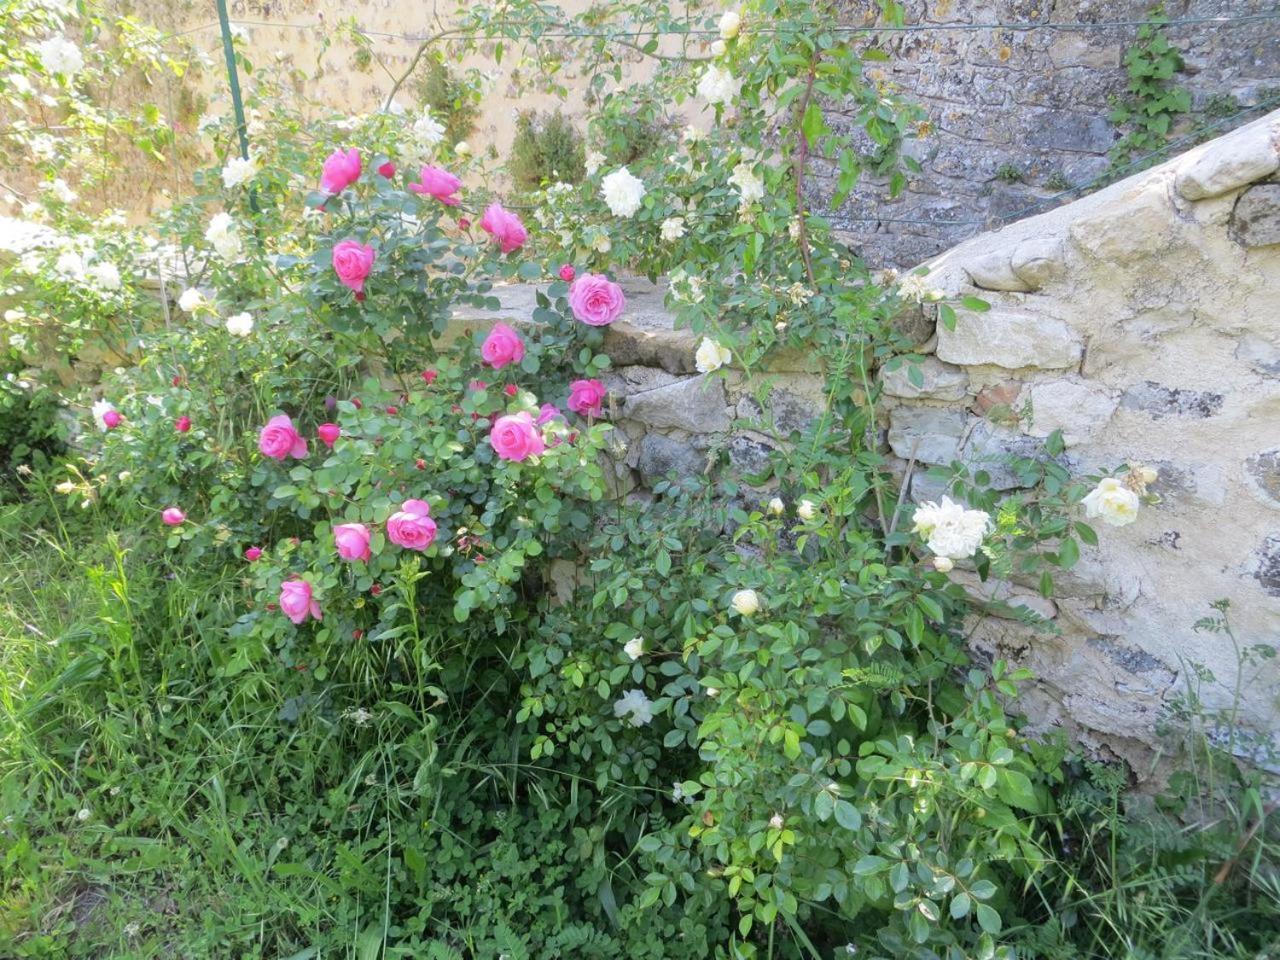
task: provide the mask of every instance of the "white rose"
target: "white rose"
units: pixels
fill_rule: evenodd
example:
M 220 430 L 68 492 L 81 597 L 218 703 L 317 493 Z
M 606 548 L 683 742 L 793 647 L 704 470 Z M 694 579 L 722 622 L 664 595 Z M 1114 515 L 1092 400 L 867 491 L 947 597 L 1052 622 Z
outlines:
M 189 313 L 193 312 L 202 306 L 205 302 L 202 294 L 196 288 L 187 288 L 180 296 L 177 302 L 180 309 Z
M 1084 497 L 1082 502 L 1089 518 L 1101 518 L 1105 523 L 1114 526 L 1123 526 L 1132 523 L 1136 518 L 1140 503 L 1139 495 L 1127 487 L 1117 478 L 1108 477 L 1102 479 L 1094 490 Z
M 36 46 L 36 51 L 46 72 L 50 74 L 61 74 L 71 78 L 84 67 L 84 59 L 78 45 L 59 35 L 53 35 Z
M 745 205 L 763 199 L 765 192 L 763 180 L 756 174 L 753 164 L 746 162 L 739 162 L 734 168 L 728 182 L 736 187 L 740 196 L 740 204 Z
M 937 571 L 945 573 L 950 572 L 954 567 L 954 563 L 950 558 L 942 556 L 935 556 L 933 559 L 933 566 Z
M 608 235 L 602 232 L 598 232 L 593 236 L 592 243 L 592 249 L 600 253 L 608 253 L 611 249 L 611 241 Z
M 769 825 L 772 829 L 781 830 L 784 825 L 784 818 L 779 814 L 776 813 L 770 818 Z
M 925 502 L 916 508 L 913 531 L 923 537 L 929 550 L 936 556 L 953 560 L 964 559 L 974 556 L 992 527 L 989 515 L 982 511 L 968 509 L 944 496 L 941 503 Z
M 803 521 L 812 521 L 816 515 L 816 507 L 812 500 L 806 499 L 802 499 L 797 508 L 797 514 Z
M 205 238 L 213 247 L 218 256 L 225 261 L 232 262 L 239 258 L 242 252 L 242 245 L 235 225 L 230 215 L 221 211 L 212 218 L 205 234 Z
M 743 616 L 751 616 L 759 611 L 761 604 L 757 593 L 750 589 L 736 591 L 731 600 L 731 605 L 734 611 Z
M 247 311 L 228 317 L 225 322 L 225 326 L 228 332 L 234 336 L 245 337 L 249 335 L 253 330 L 254 322 L 252 317 Z
M 585 172 L 589 175 L 594 175 L 606 161 L 605 155 L 598 151 L 591 150 L 586 153 L 585 160 Z
M 121 276 L 117 267 L 111 262 L 104 261 L 95 264 L 88 269 L 87 276 L 100 290 L 111 292 L 118 291 L 122 285 Z
M 772 497 L 767 504 L 767 512 L 775 516 L 779 516 L 783 514 L 785 509 L 785 505 L 781 498 L 777 497 Z
M 740 82 L 734 77 L 730 71 L 711 64 L 703 74 L 697 86 L 697 95 L 711 104 L 727 104 L 738 95 Z
M 455 144 L 454 151 L 457 156 L 465 158 L 471 155 L 472 151 L 471 147 L 467 141 L 463 140 Z
M 105 415 L 115 409 L 113 405 L 104 399 L 100 399 L 93 404 L 92 409 L 92 415 L 95 422 L 100 430 L 106 430 Z
M 602 195 L 611 212 L 617 217 L 631 217 L 639 210 L 646 190 L 642 181 L 631 174 L 625 166 L 604 177 L 601 182 Z
M 638 659 L 644 653 L 644 639 L 638 636 L 627 642 L 624 646 L 624 652 L 633 661 Z
M 739 35 L 741 26 L 741 15 L 737 9 L 732 9 L 725 12 L 722 16 L 719 23 L 720 36 L 724 40 L 730 40 L 735 38 Z
M 685 235 L 685 223 L 683 218 L 679 217 L 671 217 L 663 220 L 660 230 L 661 239 L 666 242 L 672 242 L 677 240 Z
M 256 160 L 252 158 L 236 157 L 229 158 L 221 172 L 221 177 L 225 188 L 229 190 L 248 182 L 257 174 Z
M 719 39 L 712 42 L 710 50 L 713 57 L 723 57 L 727 51 L 727 46 L 724 40 Z
M 412 136 L 417 144 L 424 149 L 435 145 L 443 141 L 446 131 L 445 127 L 434 118 L 429 109 L 424 109 L 423 113 L 414 123 L 411 129 Z
M 712 339 L 704 337 L 695 354 L 695 365 L 697 370 L 702 373 L 708 373 L 718 369 L 731 359 L 731 352 Z
M 82 282 L 85 278 L 85 266 L 82 257 L 77 252 L 70 250 L 61 252 L 54 264 L 54 271 L 64 279 Z
M 616 717 L 620 718 L 629 714 L 629 721 L 632 726 L 644 726 L 653 720 L 652 702 L 640 689 L 631 689 L 614 703 L 614 712 Z
M 65 204 L 72 204 L 77 198 L 77 194 L 71 189 L 62 178 L 57 178 L 45 185 L 45 189 L 49 191 L 56 199 Z

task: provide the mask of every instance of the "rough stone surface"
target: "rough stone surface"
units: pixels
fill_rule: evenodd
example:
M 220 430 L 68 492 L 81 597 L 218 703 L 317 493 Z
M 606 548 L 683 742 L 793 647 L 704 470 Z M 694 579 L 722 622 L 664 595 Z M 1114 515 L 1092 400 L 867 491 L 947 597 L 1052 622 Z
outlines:
M 1061 278 L 1066 270 L 1064 244 L 1059 240 L 1047 238 L 1033 238 L 1022 242 L 1014 248 L 1010 263 L 1011 268 L 1018 278 L 1024 282 L 1028 290 L 1038 290 L 1050 283 Z
M 1129 78 L 1122 57 L 1135 40 L 1133 29 L 1043 30 L 938 29 L 880 36 L 877 45 L 890 59 L 868 67 L 872 78 L 903 91 L 926 108 L 929 120 L 926 134 L 905 144 L 922 169 L 893 201 L 886 201 L 882 182 L 866 176 L 831 219 L 873 266 L 912 267 L 985 230 L 1072 202 L 1109 171 L 1108 151 L 1121 133 L 1107 120 L 1112 98 L 1124 95 Z M 1218 118 L 1208 108 L 1221 103 L 1257 104 L 1280 85 L 1280 35 L 1266 24 L 1213 27 L 1173 24 L 1165 32 L 1189 65 L 1175 80 L 1192 94 L 1192 112 L 1186 126 Z M 1021 0 L 905 0 L 906 22 L 945 27 L 998 21 L 1034 23 L 1097 22 L 1146 19 L 1151 11 L 1151 0 L 1062 0 L 1034 5 Z M 1166 10 L 1171 18 L 1233 16 L 1273 11 L 1274 0 L 1177 0 Z M 834 164 L 813 163 L 811 205 L 817 210 L 834 194 L 838 170 Z M 841 129 L 857 130 L 857 106 L 851 104 L 847 112 L 836 106 L 827 115 Z M 866 2 L 846 0 L 840 4 L 851 24 L 865 23 Z
M 912 364 L 904 363 L 895 370 L 881 374 L 885 392 L 889 396 L 910 399 L 929 399 L 943 401 L 961 401 L 968 395 L 968 376 L 964 370 L 944 363 L 933 357 L 927 357 L 919 364 L 913 367 L 919 371 L 921 382 L 919 386 L 911 381 Z
M 1028 391 L 1031 413 L 1027 430 L 1032 436 L 1047 437 L 1056 430 L 1060 430 L 1066 445 L 1074 446 L 1091 439 L 1106 428 L 1117 406 L 1117 398 L 1111 390 L 1077 380 L 1066 379 L 1033 384 Z
M 706 465 L 706 457 L 687 443 L 658 433 L 645 435 L 639 445 L 639 455 L 637 465 L 644 483 L 649 486 L 670 474 L 683 478 L 694 476 L 704 472 Z
M 977 257 L 965 264 L 964 268 L 974 285 L 983 289 L 996 291 L 1025 292 L 1034 288 L 1013 269 L 1011 251 L 995 251 Z
M 960 440 L 965 428 L 965 415 L 961 412 L 935 408 L 900 407 L 891 411 L 888 442 L 894 454 L 904 459 L 914 458 L 921 463 L 939 465 L 948 464 L 957 458 Z
M 1216 598 L 1230 599 L 1235 632 L 1274 645 L 1280 632 L 1280 236 L 1270 243 L 1271 203 L 1280 229 L 1280 183 L 1274 170 L 1261 182 L 1239 182 L 1261 170 L 1212 143 L 1067 206 L 974 238 L 926 264 L 932 281 L 954 298 L 976 293 L 993 304 L 988 314 L 961 313 L 955 333 L 939 329 L 935 357 L 967 372 L 979 420 L 959 421 L 956 401 L 898 398 L 890 418 L 889 443 L 900 475 L 911 440 L 921 435 L 936 459 L 953 458 L 990 473 L 993 488 L 1010 491 L 1026 481 L 1009 467 L 1010 458 L 1040 455 L 1041 437 L 1057 427 L 1069 444 L 1061 463 L 1074 478 L 1141 461 L 1159 474 L 1134 524 L 1119 528 L 1095 523 L 1100 539 L 1070 571 L 1055 571 L 1056 636 L 1017 621 L 989 617 L 973 625 L 978 650 L 1028 665 L 1040 678 L 1038 716 L 1067 725 L 1083 740 L 1137 760 L 1182 684 L 1181 663 L 1204 663 L 1218 680 L 1200 689 L 1209 710 L 1230 706 L 1237 666 L 1232 651 L 1193 627 Z M 980 292 L 970 268 L 975 259 L 1010 249 L 1015 264 L 1025 248 L 1029 262 L 1048 264 L 1034 292 Z M 1259 730 L 1278 730 L 1279 658 L 1252 671 L 1240 707 L 1243 722 Z M 1241 129 L 1241 142 L 1280 142 L 1280 111 Z M 944 487 L 916 470 L 909 495 L 935 500 Z M 1225 185 L 1235 183 L 1216 195 L 1190 200 L 1177 184 Z M 1046 329 L 1068 348 L 1050 365 L 1041 365 Z
M 1221 137 L 1185 156 L 1178 166 L 1176 188 L 1183 198 L 1194 201 L 1217 196 L 1245 186 L 1263 178 L 1280 168 L 1280 150 L 1267 129 L 1254 127 Z
M 623 417 L 656 428 L 671 428 L 696 433 L 713 433 L 727 430 L 731 423 L 722 379 L 706 375 L 699 375 L 678 380 L 627 396 L 623 405 Z
M 1246 475 L 1261 501 L 1269 506 L 1280 509 L 1280 449 L 1273 449 L 1255 454 L 1245 461 Z
M 1253 186 L 1240 195 L 1232 212 L 1230 220 L 1230 230 L 1233 238 L 1246 247 L 1253 248 L 1280 244 L 1280 184 L 1268 183 Z
M 984 313 L 959 311 L 954 331 L 939 324 L 936 354 L 939 359 L 958 365 L 995 365 L 1011 369 L 1034 367 L 1044 369 L 1063 369 L 1077 366 L 1083 353 L 1082 341 L 1066 322 L 1056 318 L 1021 310 L 995 307 Z
M 1142 411 L 1157 420 L 1172 416 L 1203 418 L 1212 417 L 1221 411 L 1225 399 L 1221 393 L 1169 387 L 1152 381 L 1144 381 L 1127 389 L 1121 397 L 1120 405 L 1128 410 Z

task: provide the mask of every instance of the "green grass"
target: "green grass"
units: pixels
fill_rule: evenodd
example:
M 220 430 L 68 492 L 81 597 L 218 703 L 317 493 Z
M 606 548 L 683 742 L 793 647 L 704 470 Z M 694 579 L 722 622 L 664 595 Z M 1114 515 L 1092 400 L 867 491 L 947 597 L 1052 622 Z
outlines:
M 528 742 L 509 719 L 519 681 L 511 650 L 478 633 L 461 658 L 432 647 L 441 639 L 415 631 L 376 660 L 343 662 L 347 687 L 325 691 L 334 704 L 367 701 L 375 718 L 363 727 L 342 716 L 348 708 L 314 709 L 297 699 L 309 688 L 269 659 L 240 665 L 219 654 L 250 597 L 237 568 L 171 569 L 155 532 L 119 524 L 104 506 L 80 506 L 44 489 L 31 502 L 0 508 L 0 956 L 17 958 L 438 957 L 475 956 L 626 956 L 564 891 L 587 866 L 573 854 L 592 830 L 608 830 L 611 801 L 579 811 L 573 774 L 528 761 Z M 1008 914 L 1023 957 L 1152 959 L 1280 958 L 1280 826 L 1264 780 L 1227 764 L 1219 754 L 1194 752 L 1161 799 L 1133 797 L 1110 767 L 1081 765 L 1058 800 L 1062 833 L 1050 868 L 1033 875 Z M 426 675 L 405 669 L 407 662 L 454 662 L 465 676 Z M 438 683 L 443 701 L 420 714 L 387 706 L 431 694 Z M 623 859 L 610 874 L 619 892 L 640 882 Z M 535 922 L 563 937 L 560 947 L 529 931 Z

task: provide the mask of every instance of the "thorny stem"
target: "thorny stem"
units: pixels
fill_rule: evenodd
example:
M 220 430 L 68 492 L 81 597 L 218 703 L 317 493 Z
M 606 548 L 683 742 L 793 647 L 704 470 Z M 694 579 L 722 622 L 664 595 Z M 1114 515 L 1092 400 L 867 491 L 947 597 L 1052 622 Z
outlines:
M 816 288 L 816 280 L 811 260 L 809 241 L 805 222 L 803 190 L 806 162 L 810 146 L 808 138 L 803 128 L 804 118 L 811 98 L 816 77 L 816 69 L 820 55 L 815 53 L 810 62 L 804 92 L 796 109 L 798 141 L 794 167 L 796 217 L 799 228 L 797 242 L 804 264 L 810 287 Z

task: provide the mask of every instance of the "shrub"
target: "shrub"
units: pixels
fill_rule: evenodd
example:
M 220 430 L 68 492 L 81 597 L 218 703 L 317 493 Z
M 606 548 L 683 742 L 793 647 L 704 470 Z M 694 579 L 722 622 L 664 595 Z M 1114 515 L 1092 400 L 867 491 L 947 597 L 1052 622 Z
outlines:
M 516 122 L 516 129 L 507 164 L 514 186 L 521 191 L 531 191 L 555 183 L 578 184 L 585 175 L 585 156 L 582 137 L 571 120 L 557 110 L 549 115 L 527 110 L 519 113 Z

